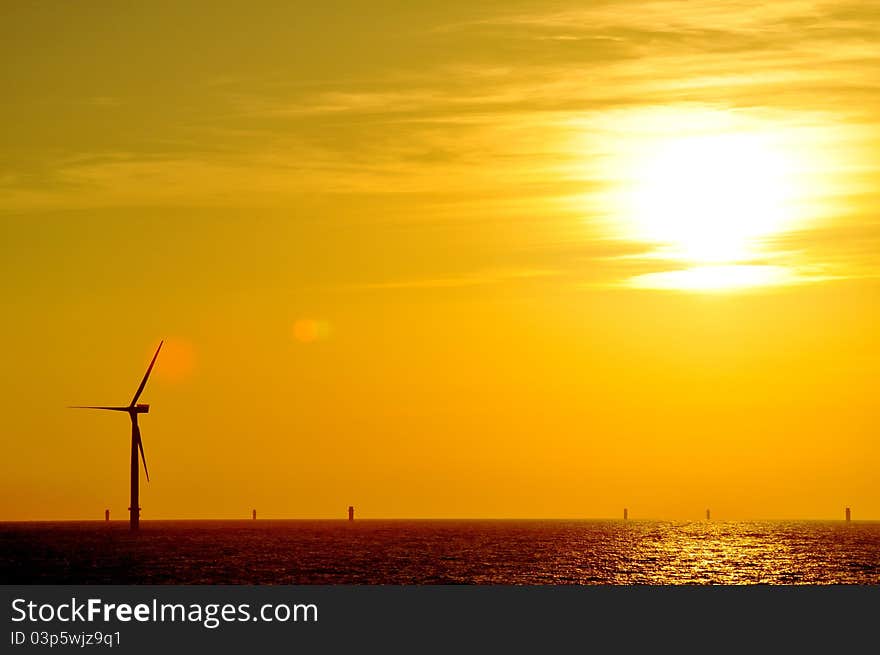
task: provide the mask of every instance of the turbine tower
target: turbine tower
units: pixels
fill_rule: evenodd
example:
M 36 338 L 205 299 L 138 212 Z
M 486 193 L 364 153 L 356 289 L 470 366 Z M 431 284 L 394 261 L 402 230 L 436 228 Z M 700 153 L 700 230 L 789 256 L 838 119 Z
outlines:
M 130 530 L 138 530 L 140 509 L 139 502 L 139 479 L 138 450 L 143 464 L 147 482 L 149 478 L 140 431 L 138 424 L 138 414 L 149 413 L 150 405 L 136 403 L 142 393 L 164 342 L 163 339 L 158 347 L 141 382 L 128 406 L 117 407 L 111 406 L 76 406 L 72 408 L 80 408 L 127 412 L 130 418 L 132 427 L 131 442 L 130 473 L 131 477 L 130 486 Z

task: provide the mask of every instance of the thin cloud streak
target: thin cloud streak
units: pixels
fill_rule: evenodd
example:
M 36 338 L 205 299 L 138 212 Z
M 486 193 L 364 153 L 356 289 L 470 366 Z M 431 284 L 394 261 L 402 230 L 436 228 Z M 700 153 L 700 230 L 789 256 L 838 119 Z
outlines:
M 880 177 L 880 164 L 868 153 L 880 140 L 880 119 L 870 108 L 880 97 L 874 77 L 880 55 L 869 37 L 877 28 L 877 17 L 859 4 L 791 1 L 770 4 L 744 3 L 605 2 L 586 7 L 529 12 L 505 11 L 431 29 L 438 44 L 483 45 L 469 56 L 450 56 L 417 70 L 405 62 L 360 77 L 308 80 L 227 75 L 208 78 L 216 103 L 165 127 L 149 153 L 121 144 L 89 152 L 77 147 L 23 156 L 19 167 L 0 168 L 0 196 L 6 212 L 31 212 L 51 209 L 159 205 L 204 206 L 292 206 L 309 194 L 460 197 L 471 203 L 436 203 L 417 212 L 434 220 L 473 220 L 477 200 L 496 213 L 505 198 L 534 215 L 534 223 L 578 221 L 583 229 L 571 231 L 570 238 L 584 243 L 602 237 L 602 225 L 610 220 L 596 199 L 613 181 L 605 168 L 626 118 L 654 111 L 694 108 L 764 117 L 826 135 L 828 146 L 856 153 L 869 187 Z M 123 111 L 134 103 L 121 94 L 89 97 L 83 101 Z M 505 44 L 531 40 L 540 45 L 512 51 Z M 437 284 L 461 285 L 443 276 Z
M 465 287 L 493 285 L 538 278 L 546 278 L 557 277 L 561 275 L 560 271 L 522 269 L 524 270 L 494 271 L 482 271 L 456 277 L 411 279 L 348 285 L 341 289 L 355 291 L 370 290 L 447 289 Z

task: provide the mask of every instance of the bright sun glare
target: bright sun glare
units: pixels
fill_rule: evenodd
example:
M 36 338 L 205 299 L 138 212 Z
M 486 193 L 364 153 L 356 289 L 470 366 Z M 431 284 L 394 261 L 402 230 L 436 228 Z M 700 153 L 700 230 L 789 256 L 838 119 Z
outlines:
M 646 244 L 651 250 L 645 257 L 673 263 L 678 270 L 662 270 L 637 276 L 631 280 L 632 287 L 718 291 L 792 282 L 796 276 L 773 260 L 773 238 L 795 228 L 803 221 L 804 190 L 799 187 L 797 171 L 802 164 L 785 146 L 784 132 L 733 121 L 729 116 L 707 112 L 638 122 L 641 130 L 629 131 L 618 160 L 614 210 L 617 231 L 627 240 Z
M 679 138 L 663 143 L 636 165 L 634 185 L 631 189 L 628 217 L 634 234 L 641 240 L 656 243 L 664 254 L 681 261 L 708 265 L 729 264 L 750 259 L 764 238 L 784 230 L 790 222 L 791 183 L 788 178 L 790 167 L 784 156 L 756 135 L 725 134 Z

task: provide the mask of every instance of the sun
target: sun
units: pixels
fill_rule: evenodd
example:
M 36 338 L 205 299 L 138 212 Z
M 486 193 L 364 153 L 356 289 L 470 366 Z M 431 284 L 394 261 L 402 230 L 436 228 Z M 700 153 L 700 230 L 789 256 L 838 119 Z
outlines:
M 635 256 L 648 270 L 628 280 L 628 286 L 701 292 L 728 291 L 753 287 L 795 283 L 800 277 L 790 266 L 792 254 L 782 244 L 786 234 L 801 228 L 816 215 L 818 206 L 813 200 L 822 190 L 814 189 L 809 141 L 799 126 L 750 116 L 742 112 L 657 108 L 620 118 L 609 131 L 613 138 L 606 143 L 603 178 L 608 180 L 607 191 L 598 202 L 604 207 L 611 235 L 644 248 Z
M 696 265 L 729 265 L 750 261 L 761 248 L 762 241 L 785 230 L 793 222 L 791 164 L 785 155 L 762 135 L 734 133 L 689 136 L 669 139 L 657 144 L 634 163 L 625 216 L 630 234 L 639 240 L 654 244 L 663 256 Z

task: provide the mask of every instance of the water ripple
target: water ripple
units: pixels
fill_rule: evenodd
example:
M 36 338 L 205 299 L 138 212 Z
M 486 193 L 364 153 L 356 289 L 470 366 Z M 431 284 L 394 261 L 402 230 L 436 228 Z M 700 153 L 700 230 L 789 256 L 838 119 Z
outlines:
M 0 579 L 3 583 L 230 584 L 499 584 L 724 585 L 880 584 L 880 522 L 717 522 L 585 521 L 258 521 L 143 522 L 141 533 L 133 536 L 123 522 L 0 523 Z

